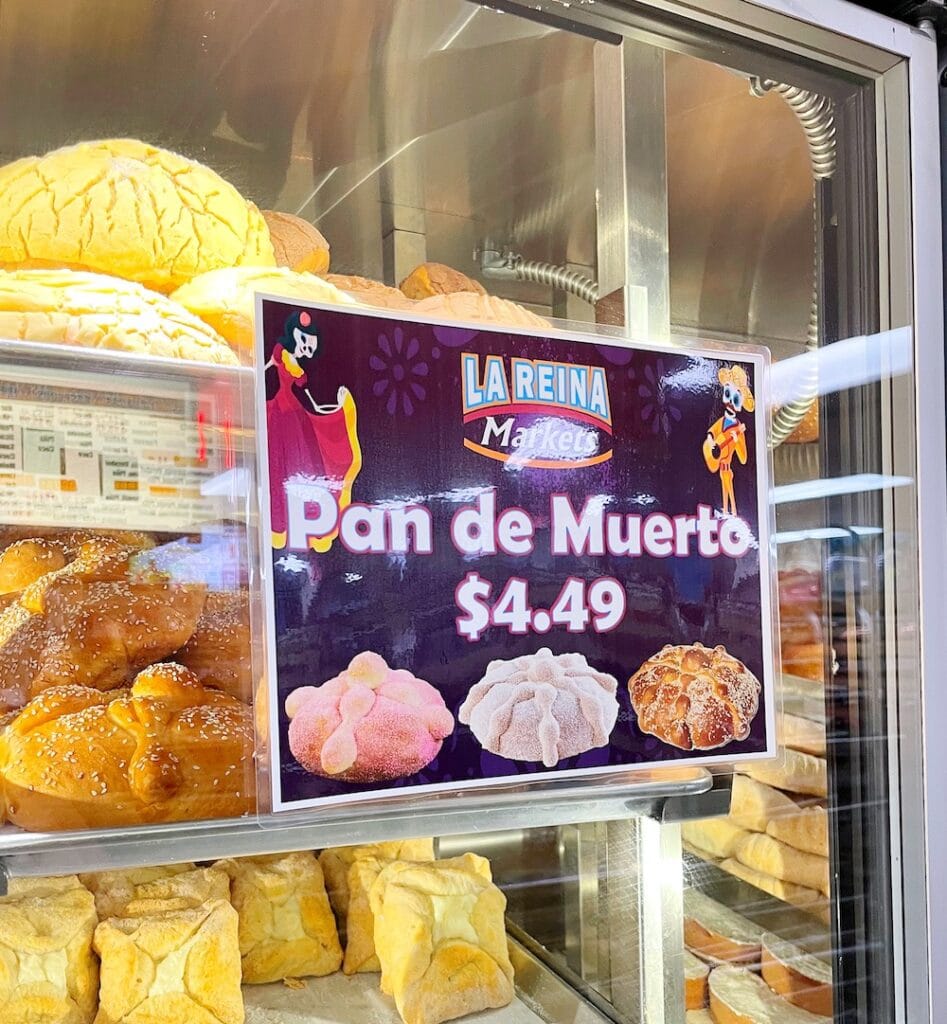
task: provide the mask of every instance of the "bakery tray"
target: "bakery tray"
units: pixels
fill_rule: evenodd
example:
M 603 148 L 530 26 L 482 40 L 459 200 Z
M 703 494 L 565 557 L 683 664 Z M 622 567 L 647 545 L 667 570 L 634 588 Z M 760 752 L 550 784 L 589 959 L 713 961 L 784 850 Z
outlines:
M 484 791 L 399 798 L 312 811 L 300 816 L 274 816 L 55 833 L 28 833 L 12 826 L 0 827 L 0 870 L 7 876 L 42 876 L 279 853 L 430 835 L 452 835 L 544 827 L 646 816 L 661 820 L 667 802 L 710 792 L 713 780 L 708 770 L 695 769 L 599 776 L 592 780 L 570 780 L 530 786 L 518 784 Z M 697 799 L 687 801 L 694 817 L 708 816 Z
M 384 1024 L 402 1024 L 391 999 L 380 993 L 378 974 L 360 974 L 349 977 L 337 972 L 327 977 L 306 979 L 300 988 L 292 988 L 282 983 L 263 986 L 245 986 L 243 991 L 246 1010 L 245 1024 Z M 567 1021 L 571 1024 L 599 1024 L 610 1020 L 584 1001 L 570 988 L 536 960 L 518 943 L 511 941 L 510 952 L 516 974 L 517 996 L 508 1007 L 463 1017 L 464 1024 L 557 1024 Z

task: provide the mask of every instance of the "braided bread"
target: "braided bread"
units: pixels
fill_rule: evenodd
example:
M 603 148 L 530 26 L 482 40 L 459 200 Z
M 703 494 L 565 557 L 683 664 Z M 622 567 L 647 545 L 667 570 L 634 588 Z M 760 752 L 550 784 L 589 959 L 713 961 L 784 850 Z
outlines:
M 717 748 L 747 737 L 759 707 L 760 682 L 741 662 L 729 655 L 723 645 L 711 649 L 698 643 L 691 645 L 666 646 L 643 664 L 631 678 L 628 685 L 639 728 L 669 744 L 684 750 Z

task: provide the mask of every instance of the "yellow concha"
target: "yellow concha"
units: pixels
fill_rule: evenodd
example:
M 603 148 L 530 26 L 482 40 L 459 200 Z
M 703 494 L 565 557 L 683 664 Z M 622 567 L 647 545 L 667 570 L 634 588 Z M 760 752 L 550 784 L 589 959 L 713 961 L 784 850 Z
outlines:
M 228 341 L 246 362 L 252 360 L 254 341 L 253 327 L 255 295 L 261 293 L 318 303 L 355 307 L 361 305 L 330 283 L 312 274 L 292 271 L 287 268 L 260 268 L 245 267 L 212 271 L 196 278 L 173 293 L 171 298 L 198 316 Z
M 0 338 L 56 343 L 212 363 L 235 365 L 239 360 L 224 340 L 204 322 L 167 297 L 120 278 L 80 271 L 29 269 L 13 271 L 0 271 Z
M 248 265 L 271 266 L 276 262 L 267 226 L 259 210 L 212 169 L 174 153 L 131 138 L 78 143 L 37 157 L 26 157 L 0 168 L 0 266 L 8 268 L 61 268 L 82 269 L 118 276 L 168 293 L 198 274 L 220 267 Z

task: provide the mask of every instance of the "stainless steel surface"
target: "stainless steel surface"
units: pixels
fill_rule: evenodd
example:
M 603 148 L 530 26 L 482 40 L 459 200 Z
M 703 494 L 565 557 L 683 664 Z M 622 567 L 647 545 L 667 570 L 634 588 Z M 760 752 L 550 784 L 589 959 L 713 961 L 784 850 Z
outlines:
M 524 944 L 513 939 L 510 943 L 510 957 L 514 968 L 518 993 L 522 999 L 550 1024 L 593 1024 L 611 1019 L 579 995 L 576 990 L 559 978 L 554 971 Z
M 595 121 L 598 233 L 598 298 L 603 301 L 598 320 L 625 324 L 632 335 L 665 338 L 670 330 L 669 231 L 666 74 L 663 51 L 625 39 L 620 48 L 597 42 L 595 52 Z M 605 305 L 614 296 L 616 317 L 611 318 Z
M 698 770 L 669 777 L 667 771 L 634 780 L 628 773 L 598 779 L 593 786 L 568 783 L 533 789 L 518 787 L 486 794 L 468 793 L 360 804 L 353 807 L 337 806 L 331 816 L 302 815 L 240 819 L 98 830 L 72 833 L 27 833 L 8 827 L 0 831 L 0 862 L 9 875 L 41 876 L 91 870 L 274 853 L 428 835 L 467 833 L 471 836 L 488 830 L 525 829 L 585 821 L 602 821 L 639 815 L 660 816 L 662 802 L 668 797 L 707 791 L 712 783 L 708 771 Z

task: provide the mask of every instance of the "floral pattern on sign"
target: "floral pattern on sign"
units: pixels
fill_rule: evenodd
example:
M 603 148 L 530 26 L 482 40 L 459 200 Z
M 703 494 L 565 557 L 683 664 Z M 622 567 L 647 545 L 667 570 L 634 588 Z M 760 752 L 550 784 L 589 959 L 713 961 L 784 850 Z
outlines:
M 391 333 L 391 337 L 386 333 L 378 335 L 377 350 L 369 357 L 369 365 L 376 377 L 372 390 L 375 397 L 382 401 L 388 414 L 392 416 L 412 416 L 418 404 L 427 398 L 427 389 L 424 383 L 429 373 L 429 365 L 422 355 L 420 343 L 416 337 L 406 337 L 404 330 L 399 324 Z

